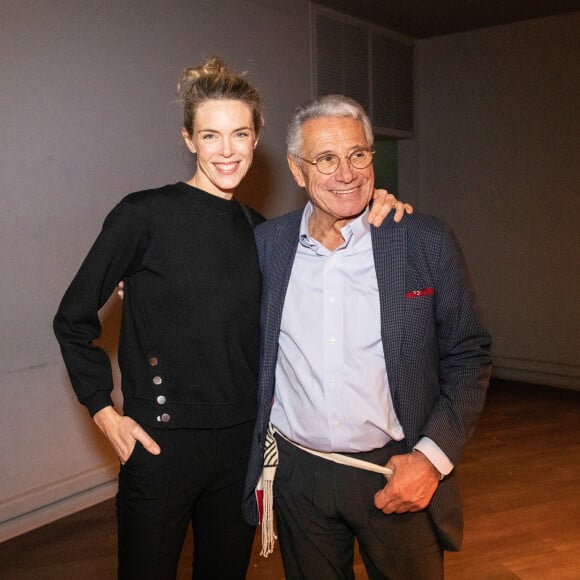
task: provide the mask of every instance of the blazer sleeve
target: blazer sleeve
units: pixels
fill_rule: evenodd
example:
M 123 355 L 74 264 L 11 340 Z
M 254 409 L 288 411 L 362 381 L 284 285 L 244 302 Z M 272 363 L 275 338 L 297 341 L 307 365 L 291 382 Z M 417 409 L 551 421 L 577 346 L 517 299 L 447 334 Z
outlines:
M 456 465 L 484 407 L 486 392 L 491 372 L 491 337 L 482 322 L 475 294 L 458 241 L 449 227 L 445 226 L 442 234 L 435 297 L 435 319 L 439 356 L 439 395 L 420 434 L 432 439 Z
M 98 312 L 113 292 L 116 286 L 137 264 L 147 242 L 147 227 L 143 212 L 133 204 L 121 202 L 110 213 L 105 220 L 100 233 L 63 297 L 53 322 L 53 326 L 73 387 L 80 402 L 86 406 L 92 416 L 101 409 L 112 404 L 111 395 L 113 384 L 110 362 L 107 353 L 92 342 L 102 335 Z

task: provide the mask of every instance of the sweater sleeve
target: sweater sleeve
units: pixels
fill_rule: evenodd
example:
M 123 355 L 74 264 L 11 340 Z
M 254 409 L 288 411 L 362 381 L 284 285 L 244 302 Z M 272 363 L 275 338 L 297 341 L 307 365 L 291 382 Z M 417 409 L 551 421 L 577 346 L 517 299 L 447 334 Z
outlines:
M 105 220 L 101 231 L 65 294 L 54 319 L 53 326 L 73 387 L 80 402 L 86 406 L 92 416 L 101 409 L 112 404 L 111 393 L 113 386 L 111 366 L 107 353 L 92 342 L 102 335 L 98 312 L 113 292 L 117 283 L 137 266 L 148 240 L 148 231 L 145 217 L 133 203 L 121 202 L 110 213 Z

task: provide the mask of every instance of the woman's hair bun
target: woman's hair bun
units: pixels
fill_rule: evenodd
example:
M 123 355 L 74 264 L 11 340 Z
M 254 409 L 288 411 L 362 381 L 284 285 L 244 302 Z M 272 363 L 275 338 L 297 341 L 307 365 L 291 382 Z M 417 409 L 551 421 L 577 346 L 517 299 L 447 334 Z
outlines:
M 209 100 L 219 99 L 241 101 L 249 107 L 252 113 L 255 133 L 259 134 L 264 124 L 261 99 L 259 92 L 245 77 L 245 73 L 237 73 L 229 69 L 221 57 L 213 56 L 196 68 L 187 68 L 182 71 L 181 78 L 178 84 L 178 98 L 183 105 L 184 119 L 183 127 L 191 137 L 193 133 L 193 128 L 196 111 L 200 105 Z
M 193 68 L 187 68 L 183 69 L 180 80 L 177 87 L 178 93 L 182 98 L 185 95 L 193 83 L 204 77 L 222 74 L 227 71 L 227 68 L 224 61 L 221 57 L 212 57 L 200 66 Z

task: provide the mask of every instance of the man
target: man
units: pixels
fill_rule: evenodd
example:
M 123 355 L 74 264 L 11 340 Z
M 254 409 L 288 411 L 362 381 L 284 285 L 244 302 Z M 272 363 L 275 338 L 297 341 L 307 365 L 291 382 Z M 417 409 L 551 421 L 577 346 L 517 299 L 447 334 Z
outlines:
M 443 550 L 458 550 L 462 535 L 462 514 L 454 468 L 483 408 L 490 371 L 490 337 L 479 320 L 473 292 L 457 240 L 446 225 L 428 216 L 408 215 L 398 224 L 388 219 L 378 228 L 371 227 L 365 218 L 374 184 L 371 123 L 360 104 L 337 94 L 317 99 L 296 110 L 288 128 L 288 163 L 298 185 L 305 188 L 310 199 L 305 209 L 262 224 L 255 231 L 263 277 L 261 369 L 258 415 L 245 493 L 244 512 L 250 522 L 257 523 L 258 509 L 254 491 L 262 472 L 266 434 L 270 421 L 276 433 L 278 464 L 273 486 L 275 514 L 287 579 L 353 579 L 354 538 L 358 540 L 362 558 L 370 578 L 429 580 L 443 577 Z M 363 459 L 363 469 L 335 463 L 337 456 L 324 453 L 341 453 L 339 460 Z M 386 464 L 392 474 L 385 476 L 368 470 Z

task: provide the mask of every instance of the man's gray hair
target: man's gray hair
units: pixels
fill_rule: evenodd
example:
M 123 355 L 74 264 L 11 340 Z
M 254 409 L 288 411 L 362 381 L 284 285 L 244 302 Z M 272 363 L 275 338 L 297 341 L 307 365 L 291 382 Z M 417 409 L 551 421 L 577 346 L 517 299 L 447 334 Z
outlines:
M 332 94 L 319 97 L 295 108 L 292 115 L 288 126 L 287 139 L 287 153 L 295 157 L 300 157 L 302 142 L 302 137 L 301 133 L 302 127 L 308 120 L 323 117 L 349 117 L 361 121 L 363 126 L 368 145 L 372 146 L 374 139 L 371 122 L 368 116 L 360 104 L 354 100 L 346 96 L 338 94 Z

